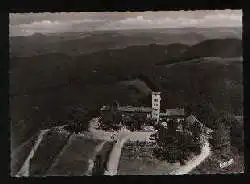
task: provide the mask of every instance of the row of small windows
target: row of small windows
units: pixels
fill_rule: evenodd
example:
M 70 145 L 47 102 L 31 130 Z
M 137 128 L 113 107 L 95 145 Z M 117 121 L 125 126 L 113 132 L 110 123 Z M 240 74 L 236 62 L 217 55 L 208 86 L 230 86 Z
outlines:
M 158 102 L 160 100 L 156 98 L 155 100 L 154 98 L 154 102 Z
M 158 104 L 153 104 L 153 106 L 158 107 L 160 105 Z

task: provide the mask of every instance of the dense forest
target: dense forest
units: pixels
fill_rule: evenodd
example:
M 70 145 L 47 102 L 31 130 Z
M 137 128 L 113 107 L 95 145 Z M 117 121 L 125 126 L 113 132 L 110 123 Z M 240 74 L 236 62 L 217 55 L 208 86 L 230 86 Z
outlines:
M 91 53 L 79 53 L 74 55 L 59 51 L 54 53 L 43 52 L 33 55 L 21 57 L 13 51 L 10 61 L 10 110 L 12 130 L 12 146 L 15 147 L 30 137 L 37 131 L 43 127 L 47 127 L 57 124 L 65 124 L 65 122 L 78 122 L 86 124 L 92 114 L 101 106 L 116 100 L 125 105 L 151 105 L 151 97 L 126 85 L 121 85 L 120 82 L 137 79 L 145 82 L 150 88 L 157 89 L 162 91 L 162 108 L 182 106 L 190 109 L 193 113 L 197 113 L 200 119 L 208 122 L 205 115 L 202 116 L 200 111 L 205 109 L 204 104 L 212 104 L 215 111 L 226 111 L 233 115 L 242 115 L 243 89 L 242 80 L 241 39 L 229 39 L 207 40 L 198 38 L 196 34 L 197 41 L 192 44 L 181 43 L 157 44 L 132 45 L 121 48 L 116 48 L 96 51 Z M 80 105 L 85 109 L 85 113 L 72 111 L 73 107 Z M 12 49 L 18 50 L 18 46 L 12 44 Z

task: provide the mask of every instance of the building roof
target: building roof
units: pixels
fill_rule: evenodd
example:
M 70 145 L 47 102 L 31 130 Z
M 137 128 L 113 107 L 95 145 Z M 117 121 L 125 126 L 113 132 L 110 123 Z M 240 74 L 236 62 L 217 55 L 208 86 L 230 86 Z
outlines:
M 152 112 L 152 108 L 150 107 L 140 107 L 126 106 L 122 106 L 118 107 L 119 112 L 120 111 L 129 112 L 144 112 L 151 113 Z
M 161 125 L 167 127 L 167 123 L 166 122 L 162 122 Z
M 239 122 L 244 122 L 244 116 L 235 116 L 235 119 Z
M 155 95 L 160 95 L 161 93 L 162 92 L 152 91 L 152 94 Z
M 193 124 L 191 123 L 199 122 L 199 120 L 193 115 L 189 115 L 191 116 L 186 117 L 186 120 L 187 122 Z
M 108 110 L 111 108 L 108 106 L 102 106 L 100 109 L 101 111 Z
M 155 129 L 154 126 L 147 126 L 145 125 L 141 127 L 145 130 L 154 130 Z
M 166 114 L 165 112 L 166 116 L 184 116 L 185 114 L 184 109 L 178 108 L 174 108 L 176 109 L 166 109 Z

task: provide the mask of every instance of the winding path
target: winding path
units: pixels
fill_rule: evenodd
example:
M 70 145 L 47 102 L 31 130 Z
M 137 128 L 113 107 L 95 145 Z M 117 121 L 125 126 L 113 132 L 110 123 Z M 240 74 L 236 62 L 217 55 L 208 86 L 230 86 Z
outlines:
M 202 146 L 201 154 L 197 156 L 196 156 L 192 159 L 186 163 L 186 165 L 180 167 L 176 170 L 170 173 L 170 175 L 182 175 L 186 174 L 190 172 L 203 162 L 206 158 L 210 155 L 211 151 L 208 141 L 207 140 L 204 144 L 203 148 Z
M 41 130 L 37 140 L 34 146 L 31 150 L 29 154 L 21 168 L 16 175 L 16 177 L 28 177 L 30 173 L 29 174 L 30 168 L 30 160 L 33 158 L 34 154 L 39 146 L 42 140 L 44 135 L 50 130 L 48 129 L 44 130 Z
M 151 141 L 149 138 L 151 137 L 149 136 L 155 132 L 131 132 L 125 129 L 124 129 L 119 132 L 116 144 L 114 145 L 112 150 L 109 156 L 109 159 L 107 165 L 107 169 L 104 173 L 104 175 L 116 175 L 120 160 L 121 153 L 124 143 L 129 140 L 134 141 Z
M 96 130 L 95 127 L 96 127 L 98 122 L 98 118 L 94 119 L 93 119 L 90 125 L 89 131 L 93 133 L 96 137 L 101 137 L 107 140 L 112 138 L 111 137 L 111 136 L 115 136 L 117 141 L 114 145 L 112 150 L 109 156 L 109 159 L 107 165 L 107 169 L 104 173 L 104 175 L 117 175 L 117 170 L 119 165 L 121 153 L 124 143 L 129 140 L 134 141 L 151 141 L 150 138 L 151 134 L 156 133 L 154 132 L 132 132 L 126 129 L 124 129 L 120 130 L 117 135 L 113 132 L 106 132 L 102 130 Z M 204 140 L 204 144 L 202 148 L 201 153 L 200 155 L 196 156 L 187 162 L 186 165 L 180 167 L 168 174 L 173 175 L 181 175 L 189 173 L 191 171 L 204 161 L 210 154 L 211 150 L 209 144 L 207 140 Z
M 129 140 L 134 141 L 152 141 L 148 139 L 152 133 L 153 132 L 137 132 L 121 131 L 118 136 L 118 137 L 117 141 L 112 150 L 110 154 L 107 166 L 107 170 L 104 173 L 104 175 L 116 175 L 119 164 L 122 148 L 125 142 Z M 199 165 L 209 156 L 211 152 L 210 147 L 208 141 L 205 141 L 203 148 L 202 146 L 201 154 L 197 156 L 196 156 L 187 162 L 185 166 L 181 166 L 172 172 L 167 174 L 174 175 L 183 175 L 188 173 L 198 166 Z
M 104 145 L 107 141 L 104 141 L 98 145 L 95 149 L 95 152 L 92 158 L 94 159 L 90 159 L 88 160 L 89 164 L 88 169 L 83 175 L 91 176 L 92 175 L 92 171 L 94 167 L 94 164 L 96 156 L 102 149 Z
M 114 144 L 113 148 L 109 156 L 109 159 L 107 165 L 107 169 L 104 173 L 104 175 L 116 175 L 117 173 L 117 169 L 119 164 L 122 148 L 124 144 L 128 139 L 129 138 L 127 134 L 125 134 L 127 133 L 122 131 L 122 132 L 119 133 L 119 136 L 117 140 L 116 144 Z
M 114 131 L 114 132 L 105 131 L 100 129 L 97 129 L 98 125 L 98 122 L 99 118 L 92 118 L 94 119 L 90 120 L 88 131 L 91 133 L 94 139 L 97 139 L 109 141 L 113 141 L 114 140 L 110 137 L 116 136 L 117 132 Z

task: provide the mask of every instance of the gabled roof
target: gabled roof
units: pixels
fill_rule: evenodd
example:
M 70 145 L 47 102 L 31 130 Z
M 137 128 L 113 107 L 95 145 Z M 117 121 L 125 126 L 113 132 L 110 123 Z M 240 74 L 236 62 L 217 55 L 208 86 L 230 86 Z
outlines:
M 239 122 L 244 122 L 244 116 L 235 116 L 235 119 Z
M 167 127 L 167 123 L 166 122 L 162 122 L 161 125 L 165 127 Z
M 120 111 L 129 112 L 144 112 L 151 113 L 152 112 L 152 108 L 150 107 L 140 107 L 126 106 L 122 106 L 118 107 L 119 112 Z
M 111 108 L 108 106 L 103 106 L 99 109 L 102 111 L 109 110 Z
M 174 108 L 176 109 L 166 109 L 166 116 L 184 116 L 185 114 L 184 109 L 178 108 Z

